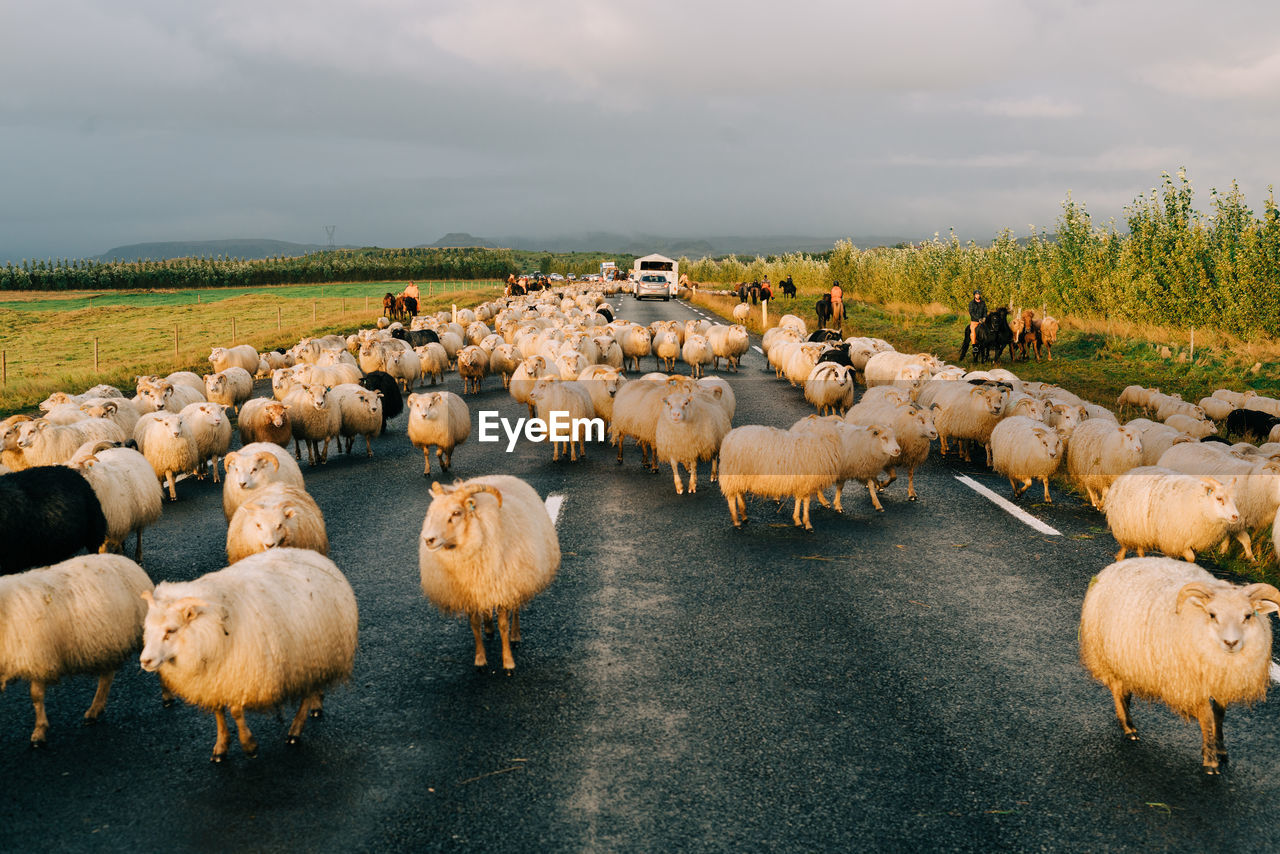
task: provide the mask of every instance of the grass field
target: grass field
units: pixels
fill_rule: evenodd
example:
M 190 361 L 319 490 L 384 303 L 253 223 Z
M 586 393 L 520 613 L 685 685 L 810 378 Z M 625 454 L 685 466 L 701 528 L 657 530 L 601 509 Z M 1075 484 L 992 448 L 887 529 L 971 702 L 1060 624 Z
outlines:
M 210 348 L 244 342 L 261 349 L 290 346 L 305 336 L 349 331 L 372 324 L 381 313 L 381 296 L 388 291 L 401 291 L 403 282 L 250 289 L 224 289 L 109 293 L 94 299 L 90 308 L 88 293 L 0 293 L 0 350 L 4 376 L 0 389 L 0 417 L 30 409 L 55 390 L 78 392 L 101 382 L 131 390 L 137 374 L 164 374 L 181 368 L 206 374 Z M 423 311 L 447 310 L 452 304 L 470 305 L 493 297 L 501 282 L 420 282 Z M 98 368 L 95 372 L 95 340 Z

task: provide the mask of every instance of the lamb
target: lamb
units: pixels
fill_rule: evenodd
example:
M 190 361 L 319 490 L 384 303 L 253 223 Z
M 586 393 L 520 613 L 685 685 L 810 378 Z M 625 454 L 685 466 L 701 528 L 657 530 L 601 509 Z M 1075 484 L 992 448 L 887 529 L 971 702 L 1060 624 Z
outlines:
M 200 462 L 199 449 L 194 432 L 178 413 L 159 411 L 140 419 L 135 437 L 141 450 L 158 478 L 167 481 L 171 501 L 176 501 L 176 475 L 195 471 Z
M 180 414 L 184 423 L 191 431 L 196 441 L 198 458 L 196 472 L 198 479 L 203 479 L 207 463 L 212 469 L 213 483 L 220 483 L 218 464 L 229 448 L 232 434 L 232 428 L 230 422 L 226 416 L 224 406 L 216 403 L 205 402 L 188 405 Z
M 564 381 L 554 376 L 539 378 L 529 395 L 536 408 L 538 418 L 550 424 L 554 413 L 566 413 L 570 424 L 586 419 L 592 419 L 595 414 L 590 393 L 584 385 L 576 381 Z M 558 460 L 562 452 L 562 445 L 566 445 L 571 461 L 577 461 L 579 455 L 585 456 L 585 435 L 578 434 L 576 427 L 567 442 L 553 441 L 553 462 Z
M 287 408 L 282 402 L 268 398 L 255 398 L 246 402 L 240 412 L 238 419 L 238 427 L 242 444 L 246 445 L 257 442 L 271 442 L 287 449 L 292 441 L 292 427 Z
M 432 485 L 433 498 L 421 530 L 419 552 L 421 589 L 428 600 L 447 614 L 468 614 L 475 642 L 474 666 L 479 670 L 488 666 L 482 635 L 482 621 L 495 611 L 502 644 L 502 668 L 509 676 L 516 669 L 510 642 L 520 642 L 519 609 L 551 583 L 560 567 L 561 551 L 555 527 L 540 496 L 528 483 L 507 475 L 490 475 L 445 487 L 437 482 Z
M 1280 610 L 1280 590 L 1266 583 L 1237 587 L 1215 578 L 1199 566 L 1165 558 L 1138 558 L 1113 563 L 1096 576 L 1085 597 L 1080 624 L 1081 661 L 1091 674 L 1111 690 L 1117 715 L 1127 741 L 1139 740 L 1129 711 L 1131 696 L 1161 701 L 1186 720 L 1195 715 L 1202 730 L 1202 763 L 1205 774 L 1216 775 L 1227 758 L 1222 727 L 1225 708 L 1232 703 L 1252 703 L 1266 698 L 1271 660 L 1271 630 L 1266 615 Z
M 96 553 L 103 547 L 107 534 L 107 521 L 100 501 L 91 485 L 80 474 L 63 466 L 37 466 L 0 476 L 0 575 L 22 572 L 33 567 L 45 566 L 64 560 L 83 549 Z
M 104 551 L 122 552 L 125 538 L 132 532 L 136 535 L 134 560 L 141 564 L 141 539 L 143 528 L 157 520 L 162 513 L 163 491 L 149 463 L 141 453 L 131 448 L 117 447 L 107 442 L 96 442 L 83 445 L 66 465 L 87 479 L 98 498 L 106 521 Z
M 424 476 L 431 476 L 429 446 L 436 445 L 436 455 L 444 472 L 450 471 L 452 453 L 457 446 L 464 443 L 470 434 L 471 426 L 469 410 L 463 399 L 454 393 L 441 391 L 422 394 L 411 394 L 408 399 L 409 412 L 407 430 L 409 438 L 413 445 L 421 450 L 424 458 Z
M 722 358 L 726 359 L 730 370 L 737 373 L 740 361 L 750 349 L 750 341 L 748 332 L 745 326 L 737 324 L 732 326 L 716 325 L 711 327 L 707 334 L 707 338 L 713 353 L 713 366 L 718 369 L 718 360 Z
M 237 725 L 240 746 L 248 757 L 256 756 L 258 746 L 244 719 L 245 710 L 266 711 L 287 701 L 302 699 L 285 743 L 297 744 L 308 715 L 321 716 L 324 690 L 351 675 L 357 641 L 358 613 L 354 592 L 340 570 L 327 557 L 306 549 L 274 548 L 188 582 L 163 582 L 142 597 L 147 603 L 140 663 L 144 670 L 157 673 L 164 689 L 215 715 L 218 731 L 211 761 L 222 762 L 226 757 L 229 738 L 224 706 Z
M 381 434 L 384 420 L 380 393 L 354 384 L 344 384 L 335 388 L 333 392 L 340 414 L 340 424 L 339 435 L 346 439 L 345 453 L 350 454 L 356 436 L 363 436 L 366 441 L 366 452 L 368 457 L 372 457 L 371 438 Z M 341 447 L 341 438 L 337 441 Z
M 1144 466 L 1130 470 L 1116 479 L 1109 494 L 1106 511 L 1108 526 L 1120 547 L 1115 559 L 1123 560 L 1128 550 L 1135 550 L 1140 558 L 1149 550 L 1158 550 L 1171 557 L 1177 556 L 1194 563 L 1197 552 L 1203 552 L 1222 542 L 1231 531 L 1238 528 L 1240 517 L 1238 509 L 1228 489 L 1216 478 L 1178 472 L 1172 469 L 1158 466 Z
M 804 384 L 804 395 L 806 400 L 817 408 L 822 416 L 829 413 L 843 416 L 853 403 L 855 390 L 853 372 L 851 368 L 828 362 L 821 362 L 814 366 Z
M 833 430 L 816 433 L 781 429 L 759 425 L 748 425 L 730 430 L 721 444 L 719 481 L 720 489 L 728 504 L 734 527 L 739 528 L 748 520 L 744 495 L 753 494 L 779 499 L 789 497 L 794 498 L 793 523 L 813 531 L 809 518 L 809 504 L 813 495 L 835 484 L 840 474 L 840 440 Z
M 301 460 L 301 442 L 306 441 L 309 466 L 326 463 L 330 441 L 339 434 L 341 425 L 341 413 L 338 406 L 329 398 L 330 386 L 318 384 L 309 384 L 292 389 L 283 401 L 288 410 L 295 446 L 295 456 Z
M 655 452 L 658 459 L 670 461 L 677 495 L 685 492 L 677 465 L 683 464 L 689 475 L 689 493 L 696 493 L 697 465 L 700 460 L 711 460 L 711 481 L 716 482 L 720 445 L 731 426 L 730 419 L 716 401 L 721 397 L 721 390 L 717 388 L 710 391 L 713 401 L 693 391 L 675 391 L 662 398 L 663 412 L 655 428 Z
M 303 475 L 297 463 L 286 447 L 271 443 L 259 442 L 245 445 L 236 452 L 228 453 L 224 459 L 226 474 L 223 486 L 223 505 L 225 517 L 229 523 L 237 509 L 260 489 L 272 483 L 281 483 L 305 490 Z
M 115 672 L 140 643 L 145 609 L 141 597 L 153 588 L 147 574 L 134 562 L 119 555 L 86 555 L 16 575 L 0 577 L 0 661 L 0 688 L 13 679 L 28 680 L 36 720 L 30 739 L 33 748 L 46 745 L 49 727 L 45 706 L 46 686 L 68 675 L 85 674 L 98 676 L 97 690 L 84 717 L 86 725 L 96 722 L 104 709 Z
M 208 360 L 213 367 L 213 373 L 220 373 L 232 367 L 238 367 L 251 375 L 258 369 L 260 358 L 258 353 L 251 345 L 239 345 L 229 348 L 218 347 L 212 348 L 211 354 Z
M 932 440 L 938 438 L 930 412 L 913 404 L 876 403 L 864 397 L 863 401 L 846 413 L 845 420 L 852 424 L 868 426 L 882 425 L 892 429 L 900 451 L 890 459 L 885 468 L 886 480 L 877 482 L 878 489 L 883 490 L 897 479 L 896 467 L 905 466 L 908 471 L 908 501 L 918 501 L 918 495 L 914 487 L 914 471 L 927 460 Z M 891 386 L 882 386 L 878 389 L 889 390 Z
M 1124 388 L 1118 397 L 1116 403 L 1120 407 L 1131 406 L 1149 410 L 1149 395 L 1153 392 L 1158 393 L 1159 389 L 1148 389 L 1139 385 L 1131 385 Z
M 239 367 L 232 367 L 204 377 L 206 396 L 210 402 L 222 404 L 232 408 L 238 413 L 242 404 L 253 395 L 253 377 L 251 373 Z
M 329 546 L 323 514 L 314 500 L 305 490 L 276 481 L 254 491 L 250 498 L 238 508 L 229 523 L 226 544 L 227 562 L 232 565 L 247 556 L 274 548 L 282 547 L 308 549 L 327 556 Z
M 1049 491 L 1049 478 L 1055 474 L 1062 460 L 1063 452 L 1062 442 L 1057 432 L 1041 422 L 1024 416 L 1014 416 L 1002 420 L 991 433 L 991 447 L 994 470 L 1008 477 L 1016 499 L 1024 494 L 1036 478 L 1042 479 L 1044 489 L 1044 503 L 1053 503 Z
M 681 352 L 682 359 L 691 366 L 693 378 L 700 378 L 704 373 L 704 365 L 712 363 L 713 359 L 712 349 L 705 336 L 698 334 L 691 334 L 686 336 Z
M 1204 420 L 1205 416 L 1204 410 L 1200 407 L 1177 398 L 1165 397 L 1156 408 L 1155 415 L 1156 419 L 1167 423 L 1170 416 L 1177 415 L 1184 415 L 1196 420 Z
M 1066 460 L 1068 472 L 1079 487 L 1084 489 L 1091 504 L 1098 510 L 1104 510 L 1108 490 L 1118 476 L 1140 464 L 1142 457 L 1141 441 L 1135 429 L 1100 420 L 1088 420 L 1076 427 L 1068 444 Z

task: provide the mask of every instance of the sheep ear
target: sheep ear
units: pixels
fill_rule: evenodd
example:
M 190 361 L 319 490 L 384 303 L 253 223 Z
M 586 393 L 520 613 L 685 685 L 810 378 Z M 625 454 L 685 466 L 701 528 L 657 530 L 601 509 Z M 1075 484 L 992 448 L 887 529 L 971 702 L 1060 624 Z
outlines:
M 286 506 L 283 511 L 284 518 L 294 518 L 296 515 L 296 509 L 291 506 Z
M 1272 585 L 1263 583 L 1256 583 L 1243 587 L 1244 591 L 1254 606 L 1256 612 L 1260 614 L 1280 613 L 1280 591 Z
M 148 603 L 148 605 L 153 605 L 155 602 L 152 591 L 150 590 L 145 590 L 140 594 L 140 598 L 144 601 Z
M 444 495 L 444 490 L 439 481 L 433 481 L 431 488 L 432 495 L 438 497 Z
M 264 451 L 257 455 L 257 459 L 266 459 L 273 467 L 275 471 L 279 471 L 280 463 L 278 458 L 273 454 Z
M 1181 614 L 1184 604 L 1189 602 L 1204 610 L 1207 601 L 1213 598 L 1213 592 L 1203 582 L 1191 582 L 1181 588 L 1178 593 L 1175 608 L 1175 614 Z
M 189 623 L 208 610 L 209 604 L 204 600 L 194 597 L 187 597 L 174 603 L 174 607 L 178 609 L 182 616 L 184 622 Z
M 468 497 L 464 503 L 464 505 L 468 513 L 474 513 L 476 509 L 476 504 L 475 499 Z
M 719 386 L 715 386 L 712 390 L 713 396 L 718 400 L 722 398 L 723 392 L 723 388 Z

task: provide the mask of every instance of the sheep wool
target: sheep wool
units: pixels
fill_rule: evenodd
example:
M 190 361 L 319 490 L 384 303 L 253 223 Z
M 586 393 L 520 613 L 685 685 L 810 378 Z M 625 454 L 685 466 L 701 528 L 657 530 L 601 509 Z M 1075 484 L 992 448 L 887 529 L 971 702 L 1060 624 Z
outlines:
M 471 426 L 469 410 L 462 398 L 452 392 L 432 392 L 410 395 L 407 401 L 409 413 L 407 428 L 409 438 L 413 445 L 421 450 L 424 458 L 424 476 L 430 476 L 430 446 L 436 446 L 436 455 L 443 471 L 449 472 L 453 450 L 470 436 Z
M 141 453 L 130 448 L 115 447 L 108 442 L 85 443 L 67 464 L 86 478 L 99 499 L 107 525 L 104 548 L 111 551 L 121 552 L 125 540 L 130 533 L 136 534 L 134 560 L 141 563 L 142 530 L 162 516 L 163 490 L 149 462 Z
M 255 491 L 273 483 L 282 483 L 305 490 L 303 475 L 297 463 L 287 449 L 273 443 L 258 442 L 246 445 L 225 457 L 226 476 L 223 486 L 223 500 L 224 514 L 229 523 L 237 509 L 254 495 Z
M 282 547 L 308 549 L 327 556 L 329 546 L 323 514 L 316 502 L 304 489 L 277 482 L 255 490 L 250 498 L 238 508 L 229 523 L 226 546 L 228 563 L 232 564 L 251 554 Z
M 1013 416 L 1000 421 L 992 431 L 991 444 L 994 470 L 1008 477 L 1015 497 L 1023 496 L 1037 477 L 1043 482 L 1045 504 L 1053 503 L 1049 491 L 1049 478 L 1055 474 L 1062 460 L 1063 450 L 1061 438 L 1055 430 L 1041 422 L 1025 416 Z
M 689 493 L 697 492 L 697 465 L 700 460 L 711 460 L 711 483 L 717 480 L 717 467 L 720 445 L 731 426 L 729 417 L 716 401 L 721 396 L 718 388 L 710 391 L 711 400 L 693 391 L 675 391 L 662 398 L 663 410 L 655 429 L 655 445 L 657 458 L 670 462 L 677 494 L 683 494 L 684 490 L 678 467 L 682 463 L 689 475 Z
M 1106 514 L 1108 526 L 1120 547 L 1115 559 L 1122 560 L 1130 549 L 1142 557 L 1149 550 L 1158 550 L 1171 557 L 1181 557 L 1193 563 L 1197 552 L 1207 551 L 1222 541 L 1238 526 L 1240 515 L 1230 492 L 1215 478 L 1181 473 L 1168 468 L 1152 466 L 1135 468 L 1116 478 L 1108 495 Z
M 780 499 L 788 496 L 794 499 L 793 524 L 813 530 L 809 520 L 809 505 L 813 495 L 833 485 L 840 477 L 840 440 L 834 433 L 810 434 L 759 425 L 747 425 L 730 430 L 721 444 L 719 486 L 728 504 L 734 526 L 739 527 L 748 520 L 744 495 L 751 494 Z

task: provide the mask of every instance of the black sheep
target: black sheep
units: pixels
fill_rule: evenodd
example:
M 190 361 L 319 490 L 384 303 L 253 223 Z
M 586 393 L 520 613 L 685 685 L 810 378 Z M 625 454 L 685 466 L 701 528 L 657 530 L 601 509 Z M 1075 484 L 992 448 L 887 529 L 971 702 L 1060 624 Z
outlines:
M 382 397 L 382 426 L 385 433 L 388 420 L 394 418 L 403 412 L 403 402 L 398 384 L 394 378 L 384 371 L 374 371 L 365 375 L 360 381 L 360 385 L 367 389 L 380 392 Z
M 439 343 L 439 335 L 433 330 L 428 329 L 414 330 L 407 330 L 402 327 L 397 327 L 391 331 L 392 337 L 407 342 L 413 347 L 418 347 L 423 346 L 428 343 Z
M 842 340 L 842 336 L 838 330 L 822 328 L 810 333 L 806 340 L 809 342 L 817 342 L 838 341 Z
M 61 562 L 84 549 L 95 554 L 106 540 L 107 525 L 100 502 L 87 480 L 77 472 L 64 466 L 40 466 L 0 476 L 0 574 L 10 574 Z
M 608 306 L 602 305 L 596 309 L 596 313 L 597 313 L 604 317 L 607 323 L 613 322 L 613 315 Z
M 1276 425 L 1280 423 L 1280 418 L 1258 410 L 1241 408 L 1231 411 L 1226 420 L 1226 432 L 1228 436 L 1237 435 L 1243 438 L 1259 443 L 1267 441 L 1269 434 Z
M 818 359 L 818 363 L 828 362 L 837 364 L 852 368 L 852 364 L 849 349 L 849 345 L 847 343 L 824 350 L 820 355 Z

